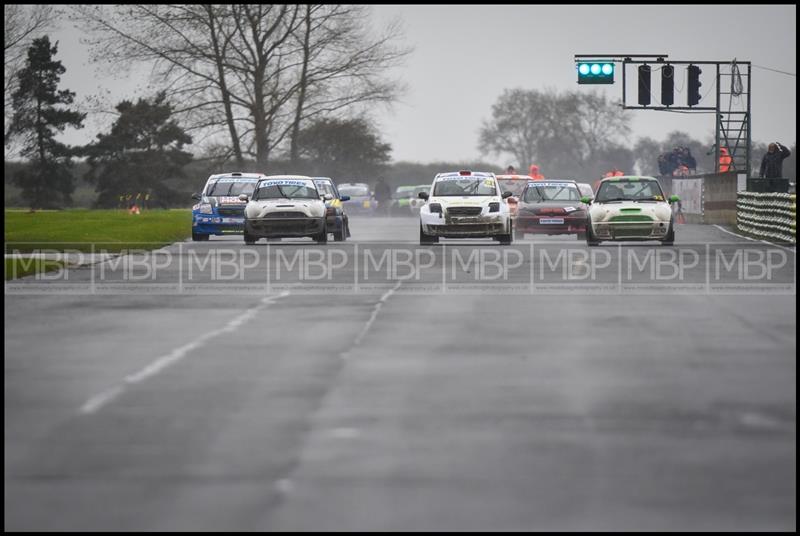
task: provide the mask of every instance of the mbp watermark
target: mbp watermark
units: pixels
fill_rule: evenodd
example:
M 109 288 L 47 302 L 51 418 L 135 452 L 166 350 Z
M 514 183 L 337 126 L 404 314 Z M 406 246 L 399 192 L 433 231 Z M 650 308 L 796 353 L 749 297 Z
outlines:
M 6 243 L 6 293 L 45 293 L 240 294 L 291 289 L 293 293 L 340 294 L 383 291 L 402 281 L 402 293 L 520 294 L 582 294 L 796 293 L 796 255 L 792 249 L 760 243 L 696 244 L 665 246 L 655 243 L 620 243 L 589 247 L 579 242 L 523 242 L 507 245 L 492 243 L 443 241 L 432 245 L 400 243 L 350 243 L 318 244 L 311 242 L 271 243 L 249 246 L 224 242 L 219 245 L 184 243 L 154 249 L 140 248 L 116 251 L 99 243 L 79 247 L 23 249 Z M 45 271 L 35 269 L 43 260 L 51 263 Z

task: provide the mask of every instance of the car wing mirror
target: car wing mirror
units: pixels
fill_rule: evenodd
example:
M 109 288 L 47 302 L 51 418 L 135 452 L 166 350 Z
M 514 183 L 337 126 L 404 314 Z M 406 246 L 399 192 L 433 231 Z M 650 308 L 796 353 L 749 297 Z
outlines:
M 680 200 L 678 195 L 673 195 L 669 197 L 669 203 L 673 203 L 681 201 Z
M 246 194 L 240 194 L 238 197 L 239 200 L 242 201 L 246 202 L 250 200 Z
M 427 200 L 429 199 L 429 194 L 426 192 L 419 192 L 418 196 L 420 199 Z
M 197 200 L 201 200 L 202 197 L 200 193 L 193 193 L 191 196 L 192 199 Z
M 503 199 L 507 199 L 511 197 L 513 195 L 512 192 L 508 191 L 506 191 L 502 193 L 502 197 Z
M 348 201 L 352 198 L 348 195 L 342 195 L 341 194 L 340 199 L 342 202 L 347 201 Z
M 581 202 L 588 205 L 591 204 L 593 199 L 591 197 L 587 196 L 583 196 L 581 199 Z

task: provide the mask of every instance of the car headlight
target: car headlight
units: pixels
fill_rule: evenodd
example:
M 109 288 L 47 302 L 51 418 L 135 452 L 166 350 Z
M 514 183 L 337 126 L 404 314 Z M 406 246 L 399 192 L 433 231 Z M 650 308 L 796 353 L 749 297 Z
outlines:
M 200 203 L 199 211 L 200 213 L 205 214 L 211 214 L 213 213 L 213 209 L 211 205 L 212 204 L 205 203 L 201 204 Z
M 437 213 L 442 214 L 442 208 L 441 204 L 437 203 L 431 203 L 429 206 L 429 211 L 432 213 Z
M 587 213 L 583 210 L 576 210 L 569 214 L 569 216 L 579 218 L 585 218 Z
M 491 213 L 494 212 L 499 212 L 500 208 L 500 203 L 498 202 L 490 202 L 488 206 L 489 206 L 489 211 L 487 211 Z

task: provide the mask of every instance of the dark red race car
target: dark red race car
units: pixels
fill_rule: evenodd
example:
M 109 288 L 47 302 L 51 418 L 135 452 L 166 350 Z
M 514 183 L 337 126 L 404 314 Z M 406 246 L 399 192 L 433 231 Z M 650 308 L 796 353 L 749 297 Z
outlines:
M 587 205 L 581 202 L 581 194 L 576 181 L 568 180 L 544 179 L 546 180 L 529 181 L 520 197 L 515 225 L 515 239 L 523 239 L 526 234 L 545 234 L 549 235 L 572 234 L 577 234 L 578 240 L 586 240 Z

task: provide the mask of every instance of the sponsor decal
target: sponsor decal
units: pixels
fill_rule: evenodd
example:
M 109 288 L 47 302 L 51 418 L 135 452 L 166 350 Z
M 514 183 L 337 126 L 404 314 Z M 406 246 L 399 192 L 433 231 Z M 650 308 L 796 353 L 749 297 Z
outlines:
M 263 181 L 260 185 L 261 187 L 270 186 L 313 186 L 313 181 L 308 180 L 288 179 L 276 179 L 272 180 Z

